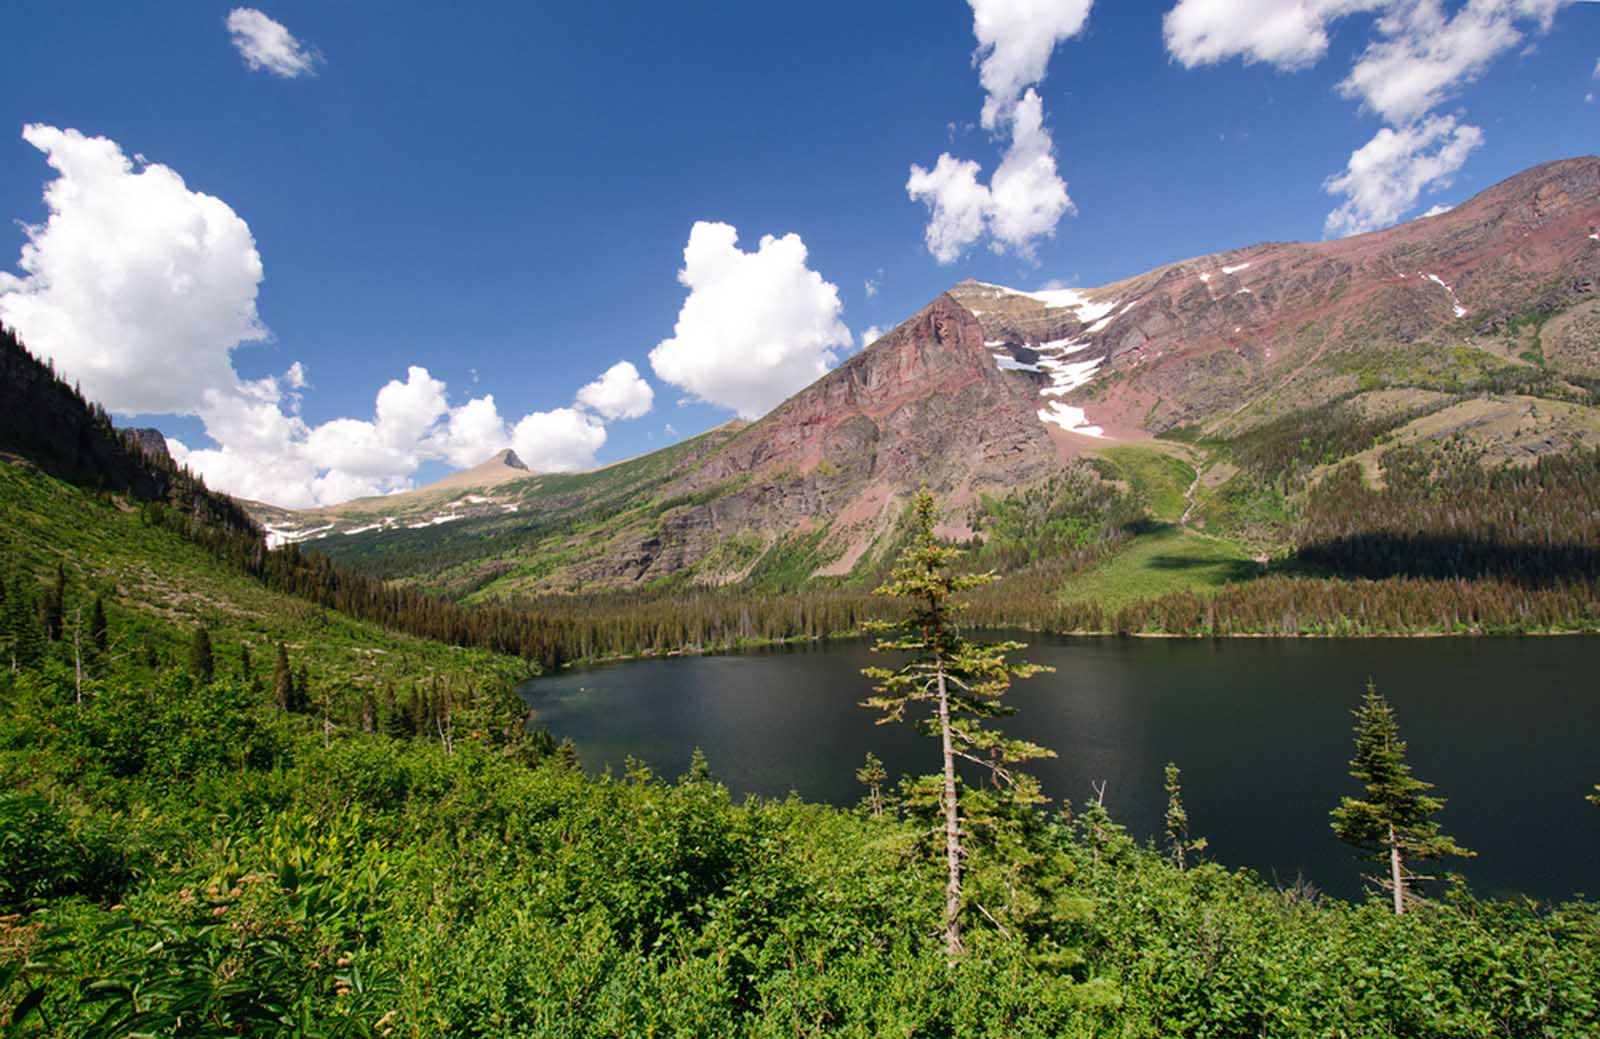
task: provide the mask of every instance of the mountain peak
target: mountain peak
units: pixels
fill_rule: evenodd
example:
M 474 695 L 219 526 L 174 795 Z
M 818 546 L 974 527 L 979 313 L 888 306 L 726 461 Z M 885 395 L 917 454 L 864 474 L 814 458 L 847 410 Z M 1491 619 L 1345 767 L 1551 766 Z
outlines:
M 529 468 L 512 449 L 508 448 L 500 451 L 476 466 L 447 476 L 421 489 L 427 491 L 490 487 L 513 480 L 529 477 L 533 475 Z

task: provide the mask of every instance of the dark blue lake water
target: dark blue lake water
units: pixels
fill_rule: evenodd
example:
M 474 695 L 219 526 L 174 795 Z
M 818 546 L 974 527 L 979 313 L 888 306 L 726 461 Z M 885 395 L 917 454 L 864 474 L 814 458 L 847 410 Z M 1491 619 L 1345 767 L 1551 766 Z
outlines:
M 1034 764 L 1048 796 L 1081 801 L 1091 796 L 1091 782 L 1107 782 L 1106 804 L 1140 839 L 1159 834 L 1164 806 L 1163 765 L 1179 763 L 1193 834 L 1208 837 L 1210 857 L 1288 883 L 1301 874 L 1324 891 L 1352 898 L 1361 892 L 1360 865 L 1329 831 L 1327 814 L 1354 785 L 1347 775 L 1353 710 L 1370 675 L 1396 708 L 1415 774 L 1449 800 L 1441 824 L 1479 857 L 1449 862 L 1482 894 L 1522 893 L 1549 900 L 1600 893 L 1600 809 L 1584 801 L 1600 778 L 1600 638 L 1297 640 L 1198 640 L 1075 638 L 1019 634 L 1031 647 L 1017 656 L 1058 669 L 1015 686 L 1007 700 L 1020 710 L 1003 727 L 1056 750 L 1059 758 Z M 783 796 L 792 790 L 809 799 L 853 805 L 864 793 L 852 775 L 870 749 L 896 774 L 937 769 L 937 746 L 905 725 L 875 726 L 876 713 L 856 706 L 871 691 L 859 669 L 883 661 L 859 641 L 838 641 L 813 647 L 643 661 L 568 672 L 527 682 L 521 691 L 542 726 L 574 740 L 588 769 L 615 768 L 632 754 L 669 777 L 683 773 L 697 745 L 735 795 Z

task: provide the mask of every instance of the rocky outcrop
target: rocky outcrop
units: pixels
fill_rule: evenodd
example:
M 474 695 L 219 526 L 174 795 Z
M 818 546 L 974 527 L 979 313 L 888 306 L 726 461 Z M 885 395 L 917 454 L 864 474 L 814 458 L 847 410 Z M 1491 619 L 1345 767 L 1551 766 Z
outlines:
M 173 461 L 164 434 L 158 429 L 151 427 L 134 427 L 121 429 L 122 437 L 129 447 L 146 455 L 170 465 Z

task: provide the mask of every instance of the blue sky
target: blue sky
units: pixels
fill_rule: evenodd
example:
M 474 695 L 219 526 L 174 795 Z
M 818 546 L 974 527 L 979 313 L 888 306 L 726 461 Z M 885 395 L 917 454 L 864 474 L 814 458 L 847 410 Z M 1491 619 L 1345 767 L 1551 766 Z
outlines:
M 741 413 L 756 414 L 856 348 L 865 329 L 892 327 L 962 277 L 1026 287 L 1102 284 L 1183 257 L 1269 240 L 1322 238 L 1452 203 L 1537 162 L 1596 151 L 1600 5 L 1549 0 L 1184 0 L 1159 3 L 1051 0 L 772 4 L 465 5 L 444 15 L 437 5 L 317 1 L 263 4 L 259 12 L 291 33 L 306 69 L 251 67 L 229 33 L 230 3 L 24 4 L 7 9 L 9 47 L 0 119 L 0 211 L 8 216 L 0 315 L 99 395 L 114 399 L 136 364 L 166 381 L 124 401 L 195 453 L 190 462 L 223 488 L 298 505 L 422 482 L 503 440 L 528 413 L 563 415 L 524 427 L 522 444 L 577 433 L 546 465 L 604 463 L 652 449 Z M 95 295 L 122 275 L 67 234 L 166 234 L 115 210 L 144 196 L 115 194 L 46 240 L 47 148 L 20 136 L 27 123 L 100 137 L 183 178 L 163 193 L 181 217 L 186 192 L 214 196 L 249 229 L 261 271 L 216 278 L 221 296 L 253 292 L 254 331 L 207 319 L 186 351 L 167 359 L 157 339 L 171 302 Z M 1024 152 L 1026 90 L 1034 91 L 1044 122 L 1031 144 L 1038 191 L 1009 239 L 1003 204 L 982 193 L 1009 148 Z M 731 224 L 746 255 L 766 236 L 797 235 L 719 283 L 734 246 L 708 229 L 693 326 L 674 336 L 689 289 L 678 280 L 692 228 L 698 221 Z M 1369 204 L 1329 226 L 1344 197 L 1323 186 L 1387 128 L 1387 159 L 1353 186 Z M 942 153 L 978 163 L 977 180 L 908 198 L 910 166 L 932 169 Z M 977 220 L 942 264 L 924 240 L 936 196 Z M 117 321 L 101 320 L 94 355 L 73 306 L 147 316 L 151 334 L 120 343 Z M 581 407 L 574 394 L 623 360 L 654 393 L 647 414 L 636 381 L 619 378 Z M 499 415 L 446 437 L 453 410 L 488 393 Z M 130 242 L 114 263 L 173 266 L 160 243 Z M 975 6 L 999 33 L 988 68 L 975 67 Z M 56 266 L 20 264 L 29 224 Z M 674 382 L 651 365 L 652 349 L 676 337 Z M 373 398 L 390 379 L 407 385 L 391 397 L 386 427 Z M 811 328 L 771 357 L 756 339 Z M 98 304 L 60 287 L 85 268 Z M 979 77 L 1011 71 L 1008 89 L 987 92 Z M 1426 50 L 1449 32 L 1461 45 L 1448 55 Z M 1040 49 L 1049 59 L 1042 80 L 1024 68 Z M 1000 107 L 991 129 L 978 124 L 987 98 Z M 776 310 L 726 315 L 769 298 Z M 97 377 L 92 358 L 123 350 Z M 724 385 L 735 368 L 759 385 Z M 1076 210 L 1060 213 L 1059 180 Z M 732 339 L 704 345 L 725 324 Z

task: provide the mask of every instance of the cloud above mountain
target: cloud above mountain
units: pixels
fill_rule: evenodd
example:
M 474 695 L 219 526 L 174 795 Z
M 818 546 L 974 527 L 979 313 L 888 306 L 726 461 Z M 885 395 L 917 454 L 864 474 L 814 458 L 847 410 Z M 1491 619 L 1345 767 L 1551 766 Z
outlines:
M 630 361 L 619 361 L 594 381 L 582 387 L 576 395 L 576 401 L 607 419 L 631 419 L 641 417 L 651 410 L 654 397 L 653 390 Z
M 26 239 L 18 263 L 22 276 L 0 272 L 0 321 L 17 330 L 28 346 L 114 413 L 195 415 L 214 447 L 170 442 L 175 456 L 223 491 L 295 508 L 408 489 L 419 467 L 430 460 L 465 468 L 510 445 L 534 469 L 553 471 L 590 467 L 606 440 L 606 420 L 635 418 L 649 412 L 654 394 L 631 363 L 621 362 L 578 391 L 573 405 L 503 419 L 491 395 L 451 404 L 446 383 L 415 364 L 376 391 L 371 417 L 340 417 L 313 424 L 301 417 L 302 399 L 310 386 L 308 368 L 297 360 L 281 374 L 244 380 L 233 366 L 234 349 L 270 338 L 255 308 L 264 268 L 248 224 L 224 201 L 189 188 L 176 170 L 127 157 L 114 141 L 48 126 L 28 125 L 22 134 L 57 174 L 45 189 L 46 222 L 24 228 Z
M 1043 102 L 1035 87 L 1044 79 L 1050 56 L 1059 43 L 1080 35 L 1087 22 L 1093 0 L 970 0 L 978 45 L 974 58 L 986 96 L 979 116 L 982 127 L 1006 143 L 1000 164 L 987 185 L 981 181 L 981 164 L 943 152 L 930 170 L 913 163 L 906 185 L 908 197 L 926 204 L 930 217 L 923 236 L 928 250 L 940 264 L 953 263 L 974 244 L 987 237 L 990 250 L 1032 258 L 1038 239 L 1052 235 L 1063 216 L 1076 210 L 1056 165 L 1054 141 L 1044 122 Z
M 1326 179 L 1324 189 L 1343 200 L 1327 217 L 1324 230 L 1332 236 L 1359 233 L 1391 225 L 1417 206 L 1423 195 L 1449 188 L 1453 177 L 1485 139 L 1482 129 L 1436 111 L 1484 74 L 1495 59 L 1524 43 L 1529 33 L 1548 32 L 1558 11 L 1577 0 L 1469 0 L 1451 10 L 1440 0 L 1181 0 L 1164 16 L 1164 35 L 1169 56 L 1189 68 L 1240 58 L 1245 63 L 1263 62 L 1289 72 L 1316 64 L 1328 52 L 1330 24 L 1355 13 L 1374 15 L 1367 41 L 1337 90 L 1386 122 L 1370 141 L 1353 151 L 1344 170 Z
M 733 410 L 742 418 L 755 419 L 824 374 L 839 360 L 836 351 L 850 349 L 853 336 L 840 319 L 843 307 L 836 286 L 808 267 L 808 250 L 799 235 L 763 236 L 753 253 L 739 249 L 737 228 L 725 223 L 699 221 L 692 226 L 678 279 L 689 291 L 675 323 L 673 336 L 660 342 L 648 355 L 654 372 L 662 380 L 688 391 L 696 399 Z

